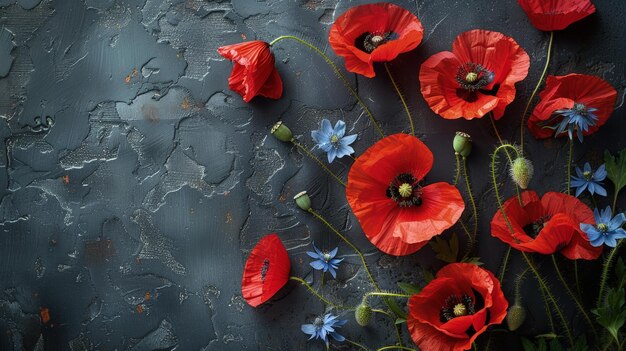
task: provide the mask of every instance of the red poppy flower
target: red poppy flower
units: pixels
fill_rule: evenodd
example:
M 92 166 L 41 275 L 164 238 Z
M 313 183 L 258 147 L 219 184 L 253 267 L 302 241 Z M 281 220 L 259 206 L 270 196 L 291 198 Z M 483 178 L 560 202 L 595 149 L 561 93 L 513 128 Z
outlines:
M 218 53 L 222 56 L 234 62 L 234 66 L 231 74 L 229 78 L 229 88 L 242 96 L 244 101 L 248 102 L 254 97 L 259 95 L 274 99 L 277 99 L 281 97 L 283 89 L 282 81 L 275 66 L 275 59 L 269 48 L 269 44 L 263 41 L 253 41 L 225 46 L 218 48 Z
M 501 323 L 506 316 L 508 304 L 501 289 L 500 283 L 492 273 L 473 264 L 463 263 L 454 263 L 446 266 L 438 272 L 436 278 L 429 283 L 419 294 L 414 295 L 409 299 L 407 325 L 412 338 L 422 351 L 435 351 L 448 350 L 452 351 L 469 350 L 477 337 L 491 325 Z
M 584 18 L 594 13 L 596 9 L 590 0 L 517 0 L 530 19 L 533 25 L 540 30 L 547 31 L 562 30 L 571 24 Z
M 419 77 L 421 85 L 421 92 L 431 109 L 445 119 L 454 119 L 463 118 L 468 119 L 479 118 L 491 111 L 497 120 L 503 116 L 506 106 L 514 100 L 516 92 L 515 83 L 524 79 L 527 75 L 530 64 L 529 56 L 513 39 L 498 32 L 483 30 L 472 30 L 458 35 L 452 47 L 452 52 L 445 51 L 433 55 L 422 64 Z
M 290 269 L 291 263 L 287 252 L 279 237 L 275 234 L 271 234 L 262 238 L 253 249 L 249 256 L 244 269 L 242 281 L 242 295 L 248 304 L 255 307 L 267 301 L 273 296 L 286 284 L 289 279 Z
M 597 131 L 601 125 L 605 124 L 613 111 L 617 97 L 617 91 L 609 83 L 598 77 L 580 74 L 571 74 L 564 76 L 548 76 L 545 89 L 540 93 L 541 101 L 535 108 L 528 122 L 528 126 L 535 138 L 547 138 L 555 135 L 555 133 L 561 131 L 558 136 L 565 135 L 569 128 L 582 131 L 582 135 L 588 135 Z M 565 129 L 558 128 L 563 124 Z
M 423 27 L 418 18 L 404 8 L 388 3 L 377 3 L 353 7 L 339 17 L 332 26 L 329 33 L 329 42 L 337 55 L 344 57 L 347 71 L 360 74 L 370 78 L 375 76 L 373 62 L 386 62 L 395 59 L 399 54 L 413 50 L 419 45 L 423 37 Z
M 522 194 L 522 203 L 521 207 L 516 196 L 506 201 L 503 207 L 513 229 L 512 234 L 500 210 L 497 211 L 491 222 L 491 234 L 518 250 L 543 254 L 552 254 L 558 251 L 569 259 L 583 259 L 590 260 L 598 258 L 603 248 L 592 247 L 586 235 L 580 229 L 580 223 L 594 224 L 594 216 L 592 210 L 574 196 L 555 192 L 548 192 L 540 199 L 534 191 L 527 191 Z
M 426 185 L 422 184 L 423 179 L 433 166 L 433 155 L 426 145 L 417 138 L 406 134 L 396 134 L 383 138 L 357 158 L 349 172 L 346 194 L 347 199 L 365 234 L 372 243 L 385 253 L 399 256 L 414 253 L 422 247 L 434 236 L 439 234 L 456 223 L 464 209 L 464 202 L 457 188 L 449 184 L 443 182 Z

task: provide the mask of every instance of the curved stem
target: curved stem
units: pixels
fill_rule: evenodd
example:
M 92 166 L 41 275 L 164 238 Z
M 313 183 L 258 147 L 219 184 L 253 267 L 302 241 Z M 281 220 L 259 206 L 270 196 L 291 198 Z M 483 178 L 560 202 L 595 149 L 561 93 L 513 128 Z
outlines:
M 565 317 L 557 302 L 552 294 L 549 289 L 543 278 L 539 272 L 525 252 L 521 252 L 529 267 L 533 272 L 538 282 L 548 298 L 552 305 L 554 310 L 561 321 L 564 330 L 568 339 L 570 346 L 574 346 L 574 340 L 570 330 L 569 326 Z
M 392 74 L 387 63 L 385 61 L 384 66 L 389 77 L 393 85 L 395 90 L 401 101 L 407 115 L 411 130 L 411 135 L 415 135 L 415 132 L 413 120 L 410 111 L 402 93 L 394 79 Z
M 345 341 L 364 350 L 369 351 L 369 349 L 365 346 L 356 342 L 352 341 L 348 339 L 345 339 Z
M 492 181 L 494 188 L 495 196 L 497 200 L 499 208 L 508 227 L 513 234 L 513 228 L 508 218 L 508 217 L 503 209 L 502 201 L 500 197 L 495 168 L 497 157 L 498 152 L 501 150 L 512 149 L 518 158 L 519 157 L 518 150 L 513 146 L 508 144 L 504 144 L 497 147 L 492 155 L 491 168 Z
M 385 135 L 380 126 L 370 111 L 361 99 L 350 83 L 344 75 L 340 71 L 333 61 L 321 50 L 312 44 L 300 38 L 289 35 L 285 36 L 280 36 L 269 43 L 270 47 L 271 46 L 280 41 L 286 39 L 291 39 L 296 41 L 306 46 L 315 52 L 323 58 L 330 66 L 346 87 L 354 98 L 355 98 L 369 117 L 382 139 Z
M 465 225 L 462 221 L 458 221 L 459 226 L 460 225 L 464 232 L 467 236 L 468 240 L 468 244 L 466 250 L 466 251 L 461 260 L 462 261 L 469 257 L 470 254 L 473 246 L 473 238 L 474 238 Z
M 417 351 L 417 350 L 410 348 L 402 346 L 397 346 L 393 345 L 395 346 L 386 346 L 378 349 L 375 351 L 393 350 L 402 350 L 413 351 Z
M 580 301 L 576 296 L 567 283 L 561 272 L 557 262 L 554 254 L 551 256 L 554 267 L 558 277 L 570 297 L 575 303 L 583 315 L 585 319 L 592 331 L 596 340 L 598 340 L 598 335 L 594 324 L 587 313 L 586 310 Z
M 491 112 L 489 114 L 490 120 L 496 135 L 501 145 L 501 146 L 506 145 L 500 135 L 494 120 L 493 115 Z M 520 190 L 516 183 L 515 188 L 518 200 L 520 204 L 521 206 L 522 204 L 522 200 Z M 512 167 L 513 161 L 513 160 L 511 156 L 507 150 L 505 148 L 505 152 L 509 161 L 509 162 Z M 516 157 L 520 156 L 516 149 L 513 147 L 515 149 Z M 508 145 L 512 147 L 510 144 Z
M 502 284 L 504 280 L 504 277 L 506 270 L 511 250 L 511 246 L 509 246 L 503 260 L 502 266 L 500 274 L 500 283 Z
M 464 177 L 470 201 L 472 208 L 474 218 L 473 234 L 471 243 L 470 247 L 470 251 L 474 244 L 478 229 L 478 216 L 477 209 L 470 183 L 469 178 L 467 171 L 467 166 L 466 159 L 467 158 L 463 157 L 463 169 Z
M 298 277 L 292 276 L 290 276 L 289 279 L 298 282 L 304 286 L 314 295 L 323 302 L 333 308 L 337 309 L 352 310 L 356 310 L 354 309 L 356 308 L 347 306 L 337 305 L 331 302 L 320 294 L 304 280 Z
M 460 160 L 460 155 L 456 153 L 455 152 L 456 164 L 456 174 L 455 179 L 453 185 L 455 185 L 456 186 L 460 177 L 461 170 L 460 169 L 461 165 Z
M 603 267 L 600 284 L 599 289 L 599 293 L 596 305 L 597 309 L 601 307 L 602 300 L 604 297 L 604 291 L 606 286 L 606 282 L 608 278 L 609 272 L 612 262 L 624 239 L 618 241 L 617 245 L 612 249 L 605 261 Z
M 550 32 L 550 36 L 546 61 L 544 68 L 538 82 L 531 95 L 527 103 L 521 119 L 520 130 L 520 142 L 521 152 L 523 155 L 524 147 L 524 125 L 525 119 L 531 104 L 539 89 L 544 79 L 550 62 L 552 46 L 553 42 L 554 32 Z
M 346 183 L 329 169 L 326 165 L 313 154 L 305 147 L 297 141 L 294 138 L 290 141 L 301 150 L 308 156 L 312 159 L 324 170 L 330 175 L 338 182 L 345 187 L 346 187 Z
M 569 152 L 567 168 L 567 194 L 570 195 L 571 174 L 571 168 L 573 153 L 573 142 L 570 138 L 569 141 Z
M 545 311 L 548 318 L 549 323 L 551 332 L 556 335 L 556 330 L 551 310 L 546 293 L 543 288 L 540 287 L 540 291 L 544 305 Z

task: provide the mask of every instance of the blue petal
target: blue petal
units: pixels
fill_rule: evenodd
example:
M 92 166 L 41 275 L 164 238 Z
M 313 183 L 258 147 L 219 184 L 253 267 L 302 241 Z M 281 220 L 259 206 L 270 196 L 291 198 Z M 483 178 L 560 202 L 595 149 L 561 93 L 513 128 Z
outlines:
M 328 142 L 326 143 L 324 143 L 318 144 L 318 147 L 325 152 L 329 152 L 334 149 L 334 147 L 332 143 Z
M 584 165 L 583 170 L 584 168 L 584 172 L 591 172 L 591 170 L 592 170 L 589 162 L 586 162 Z
M 606 167 L 605 169 L 605 164 L 600 165 L 593 176 L 593 179 L 597 181 L 602 181 L 606 178 L 607 174 Z
M 341 146 L 337 151 L 337 157 L 340 158 L 344 156 L 349 155 L 354 153 L 354 149 L 352 147 L 348 146 Z
M 329 164 L 330 163 L 332 163 L 335 158 L 337 154 L 337 151 L 334 147 L 330 149 L 327 154 Z
M 333 133 L 333 129 L 331 123 L 328 119 L 323 119 L 321 122 L 321 126 L 320 131 L 324 134 L 329 138 Z
M 577 175 L 579 178 L 583 178 L 584 176 L 583 171 L 578 167 L 576 167 L 575 170 L 577 174 Z
M 620 228 L 626 221 L 626 215 L 623 213 L 619 213 L 608 223 L 609 231 L 614 231 Z
M 301 330 L 303 333 L 311 335 L 311 338 L 309 338 L 309 340 L 312 339 L 317 333 L 317 328 L 312 324 L 305 324 L 301 325 Z
M 338 251 L 338 247 L 336 247 L 336 248 L 332 250 L 328 253 L 331 259 L 335 257 Z
M 326 265 L 323 261 L 318 260 L 310 262 L 310 266 L 317 270 L 323 270 L 326 266 Z
M 587 183 L 587 181 L 586 180 L 575 177 L 572 177 L 571 183 L 571 187 L 579 187 Z
M 311 137 L 313 138 L 314 142 L 318 144 L 322 144 L 329 143 L 331 137 L 324 134 L 317 130 L 315 130 L 311 132 Z
M 586 183 L 577 188 L 575 196 L 578 197 L 582 194 L 582 192 L 586 189 L 588 184 Z
M 590 195 L 594 195 L 595 191 L 595 183 L 591 182 L 590 181 L 587 185 L 587 187 L 588 191 L 592 194 Z
M 598 207 L 594 208 L 594 218 L 596 223 L 600 223 L 601 220 L 600 215 L 598 211 Z
M 595 186 L 595 193 L 601 196 L 607 196 L 607 192 L 606 189 L 599 184 L 596 183 Z
M 606 236 L 604 239 L 604 244 L 610 247 L 615 247 L 617 244 L 616 239 L 614 237 L 610 236 Z
M 323 258 L 323 252 L 316 246 L 314 242 L 312 243 L 315 251 L 318 255 L 320 259 Z
M 597 231 L 596 227 L 590 224 L 582 223 L 580 223 L 580 229 L 588 235 L 589 235 L 589 233 L 593 231 L 597 232 Z
M 338 138 L 342 138 L 345 134 L 346 124 L 341 120 L 340 120 L 336 122 L 335 127 L 333 132 Z
M 331 266 L 328 266 L 328 270 L 333 277 L 334 278 L 336 279 L 336 273 L 335 269 Z
M 604 242 L 605 237 L 604 236 L 600 236 L 595 240 L 590 240 L 590 244 L 594 247 L 599 247 L 603 245 L 605 241 Z
M 349 321 L 347 320 L 339 320 L 334 323 L 335 326 L 340 327 L 344 325 Z
M 342 342 L 345 341 L 345 337 L 344 337 L 336 332 L 332 332 L 334 333 L 330 333 L 330 336 L 338 342 Z
M 321 258 L 318 254 L 313 252 L 308 251 L 306 252 L 309 257 L 316 259 L 321 259 Z
M 611 233 L 611 237 L 615 239 L 621 239 L 626 238 L 626 230 L 619 228 Z
M 358 135 L 357 134 L 354 134 L 340 138 L 340 144 L 344 146 L 347 146 L 352 144 L 357 139 Z
M 603 223 L 609 223 L 612 219 L 612 211 L 610 206 L 608 206 L 603 210 L 600 212 L 601 221 L 596 223 L 596 224 Z

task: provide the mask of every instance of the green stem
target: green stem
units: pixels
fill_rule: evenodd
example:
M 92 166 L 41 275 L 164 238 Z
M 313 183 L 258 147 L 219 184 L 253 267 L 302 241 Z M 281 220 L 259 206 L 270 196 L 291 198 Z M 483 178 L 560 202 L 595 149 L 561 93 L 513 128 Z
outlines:
M 561 321 L 564 330 L 568 339 L 570 346 L 574 346 L 574 339 L 571 333 L 569 326 L 565 317 L 557 302 L 545 282 L 544 279 L 539 272 L 525 252 L 521 252 L 529 267 L 533 272 L 538 282 L 548 298 L 552 305 L 554 310 Z
M 592 331 L 596 340 L 598 340 L 598 335 L 594 324 L 589 316 L 586 311 L 586 310 L 580 301 L 576 296 L 567 283 L 567 282 L 563 276 L 557 262 L 554 254 L 551 256 L 554 267 L 558 277 L 570 297 L 575 303 L 583 315 L 585 319 Z
M 567 194 L 570 195 L 571 174 L 571 168 L 573 153 L 573 142 L 570 138 L 569 141 L 569 152 L 567 170 Z
M 552 314 L 551 309 L 546 293 L 542 287 L 540 287 L 540 291 L 544 305 L 545 311 L 548 318 L 549 323 L 551 332 L 555 334 L 556 334 L 556 330 Z
M 468 243 L 465 254 L 464 255 L 461 260 L 462 261 L 469 257 L 470 254 L 473 246 L 473 237 L 471 233 L 470 233 L 468 229 L 462 221 L 458 221 L 459 224 L 468 238 Z
M 502 138 L 501 137 L 494 120 L 493 115 L 490 111 L 489 115 L 491 123 L 501 146 L 508 145 L 514 149 L 515 151 L 516 157 L 520 157 L 520 155 L 517 150 L 513 146 L 509 144 L 505 144 Z M 523 204 L 519 187 L 515 183 L 515 187 L 518 200 L 521 206 Z M 509 162 L 512 167 L 513 161 L 513 160 L 511 156 L 507 150 L 505 148 L 505 152 L 509 161 Z
M 465 182 L 470 201 L 472 208 L 474 219 L 473 225 L 472 239 L 470 247 L 470 251 L 474 244 L 478 229 L 478 216 L 476 204 L 474 198 L 471 187 L 467 170 L 467 165 L 465 156 L 463 159 L 463 170 Z
M 332 60 L 322 51 L 317 47 L 310 43 L 300 38 L 289 35 L 281 36 L 275 39 L 268 44 L 271 46 L 283 39 L 291 39 L 296 41 L 306 46 L 321 56 L 330 66 L 346 87 L 354 98 L 355 98 L 369 117 L 382 139 L 385 135 L 380 126 L 370 111 L 359 96 L 345 76 L 341 72 Z
M 345 339 L 345 341 L 364 350 L 369 351 L 369 349 L 365 346 L 356 342 L 352 341 L 348 339 Z
M 603 267 L 600 284 L 599 289 L 599 293 L 596 305 L 597 309 L 598 308 L 602 307 L 601 304 L 604 297 L 604 292 L 609 273 L 609 270 L 612 264 L 612 262 L 621 245 L 624 240 L 620 240 L 617 244 L 611 251 L 605 261 Z
M 292 276 L 290 276 L 289 279 L 298 282 L 304 286 L 314 295 L 323 302 L 329 306 L 336 309 L 351 310 L 356 310 L 354 309 L 356 308 L 347 306 L 337 305 L 325 298 L 321 295 L 314 289 L 304 280 L 298 277 Z
M 518 158 L 519 157 L 518 150 L 513 146 L 509 144 L 504 144 L 497 147 L 492 155 L 491 168 L 492 181 L 494 188 L 495 195 L 501 212 L 509 229 L 512 233 L 514 232 L 513 228 L 503 208 L 502 200 L 501 200 L 499 192 L 499 188 L 497 182 L 496 171 L 495 173 L 496 165 L 497 155 L 500 150 L 512 149 Z
M 417 350 L 410 348 L 402 346 L 398 346 L 395 345 L 391 346 L 386 346 L 378 349 L 375 351 L 393 350 L 393 349 L 398 350 L 417 351 Z
M 501 285 L 503 283 L 506 270 L 511 250 L 511 247 L 509 246 L 503 260 L 502 266 L 500 274 L 500 281 Z
M 385 61 L 384 66 L 392 84 L 393 85 L 395 90 L 401 101 L 407 115 L 411 130 L 411 135 L 415 135 L 415 132 L 413 120 L 410 111 L 402 93 L 399 88 L 399 87 L 395 81 L 387 63 Z
M 294 138 L 290 141 L 301 150 L 308 156 L 312 159 L 324 170 L 330 175 L 338 182 L 345 187 L 346 187 L 346 183 L 329 169 L 325 164 L 314 155 L 305 147 L 297 141 Z
M 614 216 L 617 210 L 616 206 L 619 192 L 617 191 L 615 191 L 615 192 L 612 205 L 612 215 Z
M 369 296 L 380 296 L 395 297 L 408 298 L 412 296 L 408 294 L 402 294 L 385 292 L 381 292 L 377 291 L 378 292 L 372 292 L 366 293 L 363 299 L 364 302 Z
M 453 185 L 455 185 L 456 186 L 460 177 L 460 172 L 461 172 L 460 168 L 461 166 L 460 159 L 460 155 L 456 153 L 455 152 L 456 164 L 456 174 L 455 179 Z
M 524 147 L 524 129 L 525 131 L 524 125 L 526 116 L 531 105 L 545 77 L 550 62 L 554 33 L 555 32 L 550 32 L 550 36 L 546 61 L 544 68 L 538 82 L 531 95 L 527 103 L 523 114 L 521 119 L 520 130 L 520 142 L 521 152 L 523 155 Z

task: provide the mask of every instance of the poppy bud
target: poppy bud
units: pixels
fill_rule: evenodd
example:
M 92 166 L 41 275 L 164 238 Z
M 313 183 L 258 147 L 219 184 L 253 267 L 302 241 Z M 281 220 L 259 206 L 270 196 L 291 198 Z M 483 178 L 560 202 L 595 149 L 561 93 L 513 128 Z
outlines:
M 507 314 L 506 319 L 507 324 L 510 331 L 514 331 L 518 329 L 522 325 L 525 320 L 526 312 L 524 308 L 519 304 L 517 303 L 510 307 Z
M 363 327 L 367 326 L 370 322 L 372 318 L 373 312 L 370 306 L 369 306 L 365 303 L 360 303 L 362 304 L 358 305 L 355 311 L 355 319 L 358 324 Z
M 457 132 L 453 140 L 453 147 L 455 151 L 455 154 L 461 155 L 465 159 L 471 152 L 472 148 L 472 144 L 470 135 L 462 132 Z
M 297 205 L 303 210 L 307 211 L 312 208 L 311 207 L 311 201 L 306 191 L 302 191 L 294 196 L 294 199 Z
M 517 157 L 513 162 L 510 169 L 510 175 L 513 181 L 522 189 L 527 189 L 534 172 L 534 168 L 531 161 L 523 157 Z
M 282 121 L 278 121 L 280 122 L 275 123 L 273 127 L 271 129 L 271 134 L 275 136 L 278 139 L 284 142 L 289 142 L 293 140 L 293 136 L 292 132 L 287 126 L 282 123 Z

